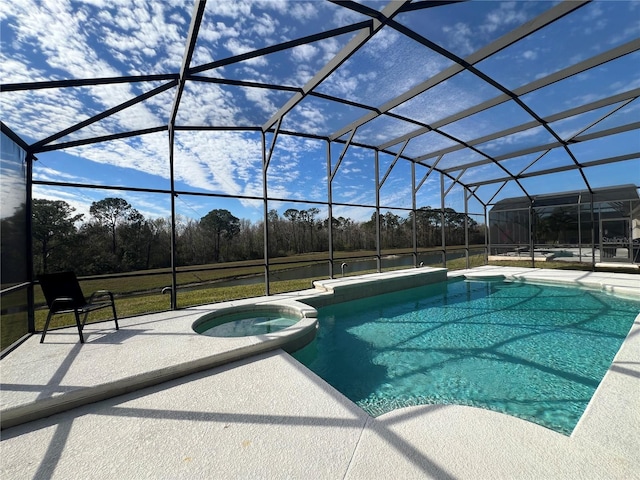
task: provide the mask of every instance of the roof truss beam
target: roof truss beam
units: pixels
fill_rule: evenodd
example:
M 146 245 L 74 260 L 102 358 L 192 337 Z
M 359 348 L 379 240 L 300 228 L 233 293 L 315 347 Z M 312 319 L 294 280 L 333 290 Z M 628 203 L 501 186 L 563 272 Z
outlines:
M 391 164 L 388 168 L 386 172 L 383 177 L 379 183 L 379 187 L 382 187 L 391 173 L 398 160 L 401 156 L 408 142 L 406 142 L 398 152 L 395 156 Z
M 635 40 L 625 44 L 550 75 L 513 90 L 513 94 L 517 96 L 522 96 L 529 93 L 552 84 L 569 77 L 583 72 L 600 65 L 616 59 L 640 49 L 640 40 Z M 450 124 L 508 101 L 513 98 L 505 93 L 433 123 L 430 127 L 434 129 Z M 380 145 L 379 148 L 388 148 L 409 138 L 413 138 L 429 131 L 428 129 L 422 128 L 404 135 Z
M 571 143 L 575 143 L 587 141 L 629 131 L 640 129 L 640 122 L 636 122 L 616 127 L 589 134 L 584 134 L 574 138 Z M 497 162 L 521 156 L 544 151 L 563 146 L 560 142 L 555 142 L 544 145 L 541 145 L 529 148 L 503 155 L 494 157 Z
M 544 152 L 544 154 L 537 158 L 532 162 L 519 174 L 512 177 L 504 177 L 484 182 L 472 183 L 468 185 L 481 185 L 501 181 L 507 178 L 512 179 L 525 178 L 531 174 L 521 173 L 528 169 L 550 150 L 564 146 L 558 142 L 541 146 L 537 146 L 493 158 L 496 162 L 500 162 L 510 159 L 515 158 L 533 153 Z M 589 134 L 585 134 L 577 136 L 573 139 L 571 143 L 577 143 L 591 140 L 629 131 L 640 129 L 640 122 L 635 122 L 630 124 L 616 127 Z M 560 167 L 564 170 L 581 168 L 593 165 L 593 162 L 585 162 L 578 165 L 571 165 Z M 627 155 L 612 157 L 610 158 L 619 160 L 606 161 L 602 163 L 613 163 L 616 161 L 623 161 L 632 158 L 636 158 L 636 154 L 631 154 L 631 158 Z M 449 174 L 462 168 L 469 168 L 478 165 L 474 164 L 470 164 L 455 168 L 443 170 L 443 173 Z
M 582 163 L 581 165 L 583 169 L 585 168 L 626 161 L 640 159 L 640 151 L 634 153 L 618 156 L 605 158 Z M 575 165 L 567 165 L 522 174 L 518 175 L 518 178 L 529 178 L 552 174 L 576 169 Z M 477 182 L 471 182 L 466 185 L 469 187 L 477 187 L 485 185 L 489 185 L 502 182 L 508 182 L 512 180 L 512 177 L 503 177 Z
M 263 131 L 270 129 L 279 119 L 285 115 L 299 103 L 303 98 L 323 81 L 341 65 L 346 61 L 383 27 L 399 10 L 406 2 L 392 1 L 385 7 L 381 13 L 384 21 L 376 19 L 371 20 L 370 27 L 366 30 L 362 30 L 339 52 L 304 85 L 301 92 L 294 94 L 262 127 Z
M 43 146 L 33 153 L 38 153 L 59 150 L 92 144 L 116 140 L 127 138 L 140 136 L 153 133 L 165 131 L 169 128 L 166 125 L 164 126 L 155 127 L 127 132 L 123 132 L 115 134 L 90 138 Z
M 143 94 L 94 116 L 68 128 L 35 143 L 30 146 L 30 151 L 33 153 L 41 151 L 42 147 L 63 137 L 79 130 L 110 116 L 165 91 L 174 87 L 177 83 L 177 79 Z
M 579 2 L 563 2 L 513 31 L 467 57 L 464 61 L 472 65 L 485 59 L 573 11 L 588 2 L 581 1 Z M 457 63 L 395 98 L 389 101 L 379 108 L 380 113 L 384 113 L 394 108 L 429 89 L 443 82 L 464 70 L 463 66 Z M 378 115 L 368 114 L 333 133 L 330 138 L 338 138 L 354 128 L 368 122 Z M 407 136 L 401 140 L 396 139 L 395 143 L 388 143 L 380 147 L 385 148 L 412 137 Z M 427 132 L 430 128 L 426 127 L 419 130 L 420 134 Z
M 7 84 L 0 84 L 0 92 L 28 91 L 46 89 L 104 85 L 128 83 L 151 82 L 173 80 L 178 79 L 178 74 L 168 74 L 147 75 L 133 76 L 111 77 L 88 79 L 72 79 L 49 81 L 31 82 Z
M 589 182 L 581 168 L 579 163 L 563 139 L 541 118 L 526 104 L 521 100 L 519 95 L 512 91 L 506 88 L 501 84 L 471 64 L 445 49 L 391 19 L 388 24 L 393 28 L 428 47 L 462 66 L 468 71 L 500 91 L 508 98 L 512 99 L 519 106 L 524 110 L 564 147 L 565 151 L 572 160 L 579 172 L 587 189 L 592 192 Z M 632 41 L 622 47 L 636 43 L 640 44 L 640 40 L 636 41 Z M 494 160 L 491 160 L 499 166 L 501 165 Z M 522 187 L 517 179 L 513 179 Z
M 608 112 L 600 118 L 587 126 L 567 140 L 566 143 L 571 144 L 576 142 L 575 138 L 599 123 L 630 103 L 637 99 L 640 94 L 640 89 L 636 89 L 633 96 L 629 98 L 629 92 L 597 102 L 597 107 L 591 108 L 579 107 L 580 113 L 584 113 L 604 106 L 619 103 L 622 98 L 623 103 L 615 107 L 612 111 Z M 479 138 L 469 141 L 468 144 L 474 146 L 539 126 L 537 122 L 533 121 Z M 457 145 L 430 154 L 428 158 L 444 155 L 464 149 L 464 145 Z M 446 171 L 455 171 L 463 167 L 474 167 L 490 163 L 485 160 L 479 160 L 476 162 L 470 163 L 459 166 L 446 169 Z M 548 122 L 556 121 L 573 116 L 574 114 L 569 115 L 568 111 L 557 114 L 547 118 Z
M 547 123 L 552 123 L 564 119 L 578 115 L 607 106 L 622 102 L 626 105 L 630 102 L 640 97 L 640 87 L 629 91 L 564 111 L 544 118 Z M 468 141 L 469 145 L 477 145 L 539 126 L 538 121 L 532 121 L 520 125 Z M 427 158 L 434 157 L 458 151 L 465 147 L 461 145 L 456 145 L 448 148 L 432 152 Z
M 174 127 L 181 99 L 187 78 L 188 71 L 196 44 L 199 30 L 206 5 L 206 0 L 195 0 L 188 34 L 186 44 L 179 75 L 178 86 L 171 110 L 169 125 L 170 130 Z
M 369 19 L 365 21 L 342 27 L 311 35 L 294 40 L 244 53 L 198 66 L 189 69 L 189 73 L 192 75 L 220 67 L 244 61 L 285 50 L 298 46 L 330 38 L 337 36 L 370 28 L 372 23 Z

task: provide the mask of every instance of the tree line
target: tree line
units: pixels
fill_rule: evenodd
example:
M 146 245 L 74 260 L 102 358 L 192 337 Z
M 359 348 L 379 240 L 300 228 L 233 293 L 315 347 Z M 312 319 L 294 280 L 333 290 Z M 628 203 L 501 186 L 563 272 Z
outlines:
M 89 210 L 89 218 L 77 213 L 66 201 L 34 199 L 32 205 L 32 233 L 34 268 L 36 274 L 71 269 L 82 275 L 113 273 L 171 267 L 171 222 L 169 218 L 146 218 L 123 198 L 109 197 L 92 203 Z M 199 219 L 179 218 L 176 227 L 176 257 L 178 266 L 198 265 L 233 261 L 259 259 L 264 256 L 264 222 L 254 222 L 236 217 L 226 209 L 214 209 Z M 329 230 L 328 219 L 319 218 L 320 209 L 314 208 L 300 210 L 291 208 L 280 214 L 275 210 L 269 210 L 267 217 L 270 258 L 329 250 Z M 403 218 L 389 211 L 379 216 L 382 249 L 411 248 L 414 216 L 419 247 L 441 246 L 442 230 L 442 211 L 423 207 Z M 332 218 L 333 247 L 335 251 L 375 250 L 376 246 L 376 213 L 366 222 L 342 217 Z M 451 209 L 444 209 L 445 238 L 448 245 L 464 245 L 465 217 L 468 222 L 471 243 L 484 243 L 483 229 L 472 219 Z

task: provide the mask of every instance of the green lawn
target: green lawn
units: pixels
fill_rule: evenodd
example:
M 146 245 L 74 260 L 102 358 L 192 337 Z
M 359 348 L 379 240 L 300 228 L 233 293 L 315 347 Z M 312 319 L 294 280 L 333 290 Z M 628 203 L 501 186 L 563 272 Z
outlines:
M 177 278 L 179 286 L 177 300 L 179 308 L 261 296 L 265 294 L 265 287 L 263 282 L 254 285 L 232 286 L 216 286 L 216 281 L 248 275 L 258 275 L 263 273 L 263 266 L 250 265 L 247 261 L 224 265 L 234 268 L 220 268 L 220 265 L 204 267 L 192 272 L 178 271 Z M 167 273 L 155 275 L 92 279 L 81 281 L 83 290 L 87 294 L 99 289 L 111 290 L 116 296 L 116 305 L 118 316 L 123 318 L 150 313 L 170 310 L 170 295 L 161 293 L 162 288 L 171 284 L 171 276 Z M 2 317 L 1 342 L 2 350 L 16 340 L 25 329 L 25 313 L 6 313 Z M 271 294 L 308 289 L 313 281 L 327 276 L 283 281 L 271 281 L 270 288 Z M 271 271 L 303 266 L 320 261 L 326 261 L 326 253 L 288 257 L 288 261 L 295 260 L 294 264 L 270 264 Z M 36 330 L 42 330 L 46 319 L 47 311 L 41 291 L 37 286 L 34 291 L 36 306 L 35 316 Z M 548 268 L 578 270 L 591 270 L 590 265 L 571 262 L 551 261 L 553 262 L 536 262 L 536 268 Z M 73 315 L 57 315 L 52 320 L 50 328 L 75 325 Z M 496 261 L 489 264 L 498 266 L 531 267 L 531 261 Z M 106 309 L 91 313 L 89 322 L 110 319 L 110 309 Z M 453 270 L 466 268 L 466 260 L 462 258 L 448 261 L 447 268 Z M 469 263 L 472 268 L 485 264 L 483 255 L 472 255 Z M 356 256 L 365 256 L 372 255 L 376 252 L 358 252 Z M 372 270 L 368 272 L 354 272 L 346 275 L 357 275 L 376 272 Z

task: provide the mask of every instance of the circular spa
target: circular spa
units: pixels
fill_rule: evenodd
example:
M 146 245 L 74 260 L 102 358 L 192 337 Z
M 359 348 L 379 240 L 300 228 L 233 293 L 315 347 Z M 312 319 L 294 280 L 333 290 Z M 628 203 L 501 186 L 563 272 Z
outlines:
M 194 324 L 193 329 L 200 334 L 215 337 L 238 337 L 270 334 L 282 330 L 299 322 L 303 316 L 292 312 L 265 308 L 263 309 L 246 311 L 228 310 L 216 311 L 203 316 Z

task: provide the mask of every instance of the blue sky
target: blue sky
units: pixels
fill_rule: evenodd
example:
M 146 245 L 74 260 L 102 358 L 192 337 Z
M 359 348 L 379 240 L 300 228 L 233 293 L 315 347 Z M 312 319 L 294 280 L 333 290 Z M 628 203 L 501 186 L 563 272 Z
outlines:
M 77 78 L 92 78 L 179 72 L 193 6 L 190 0 L 139 1 L 121 0 L 2 0 L 0 39 L 0 74 L 3 84 Z M 640 37 L 640 1 L 599 1 L 587 5 L 475 65 L 507 88 L 514 90 Z M 324 1 L 247 0 L 208 1 L 191 66 L 198 66 L 312 34 L 366 20 L 363 15 Z M 377 108 L 453 65 L 453 61 L 386 26 L 314 89 L 320 93 Z M 168 138 L 164 132 L 38 155 L 33 177 L 40 180 L 169 189 Z M 260 198 L 262 194 L 261 135 L 255 132 L 178 132 L 175 147 L 176 189 Z M 463 59 L 556 5 L 552 2 L 477 1 L 399 14 L 395 20 Z M 1 93 L 2 121 L 30 144 L 156 87 L 164 82 L 138 83 Z M 291 97 L 291 92 L 190 81 L 184 91 L 176 125 L 261 126 Z M 581 105 L 640 88 L 640 54 L 636 51 L 593 69 L 523 95 L 522 100 L 541 117 L 548 117 Z M 200 72 L 206 77 L 302 87 L 356 35 L 349 33 L 336 37 Z M 270 197 L 325 201 L 327 193 L 326 142 L 279 135 L 268 176 Z M 499 95 L 500 91 L 469 72 L 462 72 L 389 110 L 393 113 L 431 124 Z M 366 109 L 308 96 L 284 117 L 282 129 L 329 136 L 367 113 Z M 60 142 L 100 135 L 166 125 L 176 90 L 170 90 L 62 138 Z M 332 184 L 334 202 L 375 204 L 373 155 L 363 148 L 349 148 Z M 122 196 L 147 217 L 170 216 L 169 198 L 163 195 L 35 186 L 34 197 L 65 200 L 84 214 L 91 202 L 109 196 Z M 466 142 L 533 120 L 531 116 L 511 100 L 464 119 L 442 125 L 441 130 Z M 617 107 L 621 107 L 592 129 L 588 133 L 640 120 L 639 99 L 626 105 L 616 104 L 549 124 L 566 140 Z M 242 219 L 262 220 L 262 203 L 250 198 L 238 200 L 181 194 L 176 201 L 178 215 L 198 219 L 214 208 L 226 208 Z M 640 152 L 638 130 L 571 146 L 579 162 Z M 360 126 L 353 141 L 379 146 L 416 130 L 416 125 L 387 115 Z M 543 127 L 535 127 L 477 145 L 480 150 L 497 157 L 554 140 Z M 383 205 L 411 208 L 410 164 L 401 160 L 391 171 L 380 192 Z M 593 187 L 640 183 L 640 167 L 637 159 L 585 170 Z M 524 179 L 522 183 L 532 194 L 581 189 L 585 186 L 577 170 L 556 175 Z M 416 157 L 456 145 L 447 138 L 432 131 L 414 138 L 403 152 Z M 418 206 L 440 206 L 440 180 L 432 174 L 418 193 Z M 500 166 L 488 164 L 464 172 L 459 180 L 470 182 L 503 176 Z M 562 149 L 554 149 L 527 172 L 566 165 L 573 162 Z M 474 153 L 464 150 L 445 154 L 438 167 L 448 168 L 474 160 Z M 366 221 L 373 209 L 336 207 L 334 214 Z M 517 174 L 537 156 L 531 154 L 503 161 L 504 167 Z M 462 190 L 455 186 L 447 196 L 446 205 L 462 210 Z M 311 203 L 271 202 L 270 209 L 319 207 Z M 508 184 L 495 199 L 523 195 L 518 185 Z M 486 202 L 501 184 L 481 186 L 476 193 Z M 394 157 L 381 154 L 380 176 L 384 176 Z M 363 3 L 381 11 L 387 2 L 367 2 Z M 403 147 L 399 142 L 387 148 L 395 154 Z M 341 145 L 332 147 L 333 159 L 341 153 Z M 428 169 L 417 167 L 418 181 Z M 470 211 L 481 211 L 477 203 L 471 202 Z

